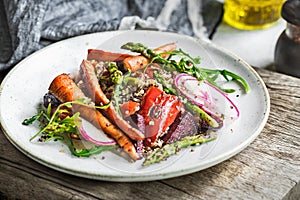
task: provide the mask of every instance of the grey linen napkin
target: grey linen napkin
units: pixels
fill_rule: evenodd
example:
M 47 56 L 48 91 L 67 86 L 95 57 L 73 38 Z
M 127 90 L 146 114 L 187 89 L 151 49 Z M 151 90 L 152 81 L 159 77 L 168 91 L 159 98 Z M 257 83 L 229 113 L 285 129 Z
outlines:
M 67 38 L 88 33 L 115 30 L 150 29 L 173 32 L 206 39 L 211 38 L 222 17 L 223 11 L 222 4 L 214 0 L 109 0 L 22 0 L 18 1 L 6 0 L 0 0 L 0 64 L 0 72 L 11 68 L 22 59 L 37 50 L 54 42 Z

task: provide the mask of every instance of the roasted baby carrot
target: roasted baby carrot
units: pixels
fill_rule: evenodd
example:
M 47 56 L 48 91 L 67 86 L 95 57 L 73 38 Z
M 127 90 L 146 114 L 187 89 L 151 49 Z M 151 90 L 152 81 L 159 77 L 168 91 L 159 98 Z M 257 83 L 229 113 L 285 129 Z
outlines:
M 150 60 L 145 57 L 141 55 L 137 56 L 132 56 L 128 57 L 123 60 L 124 68 L 124 69 L 129 70 L 133 72 L 143 68 L 148 64 L 149 64 Z
M 97 106 L 98 105 L 105 105 L 109 103 L 110 101 L 103 92 L 98 82 L 97 76 L 96 75 L 94 66 L 87 60 L 83 60 L 83 61 L 80 67 L 80 74 L 83 82 L 87 91 L 89 97 L 93 99 Z M 110 105 L 107 109 L 103 110 L 114 123 L 123 131 L 124 131 L 127 136 L 134 140 L 143 140 L 144 138 L 144 134 L 142 133 L 137 129 L 133 127 L 120 116 L 117 112 L 113 104 L 110 104 Z
M 125 118 L 130 116 L 131 115 L 132 115 L 137 112 L 138 109 L 139 111 L 140 105 L 141 104 L 133 101 L 129 101 L 124 103 L 120 106 L 120 109 L 123 116 L 124 118 L 125 116 Z
M 115 62 L 124 60 L 127 57 L 133 56 L 129 54 L 127 54 L 115 53 L 101 50 L 97 49 L 89 49 L 88 51 L 87 60 L 95 60 L 99 62 L 102 61 L 113 61 Z
M 175 43 L 170 43 L 163 45 L 154 49 L 153 51 L 156 53 L 162 53 L 162 56 L 164 58 L 168 58 L 169 56 L 169 54 L 163 54 L 165 52 L 171 52 L 175 50 L 176 50 L 177 47 Z
M 122 147 L 129 155 L 133 160 L 137 160 L 139 157 L 136 151 L 134 146 L 128 137 L 124 133 L 97 110 L 93 108 L 81 105 L 76 105 L 76 103 L 73 107 L 74 111 L 79 112 L 82 117 L 94 125 L 95 127 L 100 128 L 109 136 L 116 140 L 120 147 Z M 62 102 L 68 102 L 77 100 L 81 98 L 85 98 L 86 96 L 84 94 L 71 78 L 66 74 L 61 74 L 54 79 L 50 85 L 49 92 L 51 93 Z
M 130 70 L 132 71 L 136 71 L 145 67 L 149 64 L 150 60 L 144 56 L 142 55 L 138 55 L 140 56 L 132 56 L 126 57 L 123 61 L 124 65 L 124 69 Z M 165 52 L 171 52 L 175 50 L 176 48 L 176 47 L 175 43 L 169 43 L 156 48 L 153 51 L 156 53 L 162 53 L 162 58 L 166 58 L 170 55 L 168 54 L 163 54 Z

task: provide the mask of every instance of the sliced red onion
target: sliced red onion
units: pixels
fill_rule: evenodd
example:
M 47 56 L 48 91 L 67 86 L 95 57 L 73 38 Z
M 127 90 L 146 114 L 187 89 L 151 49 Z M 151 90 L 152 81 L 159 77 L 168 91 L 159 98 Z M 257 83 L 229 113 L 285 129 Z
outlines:
M 88 133 L 83 129 L 85 128 L 82 127 L 78 128 L 78 129 L 80 133 L 84 139 L 93 143 L 97 145 L 105 146 L 110 145 L 116 145 L 116 142 L 114 141 L 102 141 L 96 140 L 88 135 Z
M 182 95 L 183 95 L 196 105 L 200 107 L 209 114 L 212 114 L 220 116 L 221 115 L 229 116 L 231 120 L 239 117 L 240 113 L 237 107 L 233 102 L 228 96 L 227 94 L 216 87 L 212 85 L 206 81 L 200 81 L 193 77 L 187 74 L 183 73 L 178 75 L 174 77 L 176 87 L 178 88 Z
M 205 84 L 209 85 L 212 89 L 213 88 L 226 98 L 227 102 L 228 101 L 230 105 L 230 109 L 234 111 L 235 113 L 236 111 L 236 117 L 238 118 L 240 116 L 240 112 L 238 108 L 234 103 L 229 97 L 228 94 L 222 91 L 213 85 L 205 81 Z
M 138 140 L 136 143 L 136 149 L 138 156 L 139 154 L 139 159 L 143 158 L 143 154 L 144 142 L 143 140 Z

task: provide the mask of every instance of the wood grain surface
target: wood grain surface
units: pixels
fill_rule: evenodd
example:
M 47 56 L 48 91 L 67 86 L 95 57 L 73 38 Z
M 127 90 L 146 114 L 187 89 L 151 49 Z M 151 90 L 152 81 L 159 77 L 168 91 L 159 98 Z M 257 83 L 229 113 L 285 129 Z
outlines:
M 180 177 L 158 181 L 135 183 L 120 183 L 99 181 L 76 177 L 53 170 L 37 163 L 25 156 L 8 141 L 2 131 L 0 131 L 0 199 L 117 199 L 240 199 L 300 199 L 300 79 L 288 76 L 263 69 L 256 69 L 265 82 L 271 96 L 271 112 L 267 123 L 261 134 L 243 151 L 230 159 L 215 166 L 202 171 Z

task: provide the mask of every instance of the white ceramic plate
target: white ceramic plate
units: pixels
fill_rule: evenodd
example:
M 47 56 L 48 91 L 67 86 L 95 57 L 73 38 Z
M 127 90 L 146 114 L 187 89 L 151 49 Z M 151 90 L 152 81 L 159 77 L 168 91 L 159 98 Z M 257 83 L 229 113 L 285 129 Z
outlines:
M 9 140 L 21 151 L 26 155 L 38 162 L 60 171 L 78 176 L 101 180 L 116 181 L 143 181 L 163 179 L 182 175 L 194 172 L 210 167 L 231 157 L 247 147 L 258 135 L 262 130 L 268 118 L 270 107 L 270 102 L 268 92 L 263 82 L 256 72 L 246 63 L 236 56 L 221 48 L 216 46 L 212 43 L 177 34 L 151 31 L 114 31 L 85 35 L 65 40 L 49 46 L 33 54 L 18 64 L 7 76 L 1 86 L 0 92 L 1 122 L 4 132 Z M 201 66 L 207 68 L 214 68 L 227 69 L 240 75 L 246 79 L 250 85 L 252 91 L 245 95 L 240 88 L 236 93 L 229 95 L 240 109 L 241 115 L 239 119 L 219 131 L 217 140 L 204 145 L 183 150 L 178 154 L 163 162 L 146 167 L 141 166 L 142 160 L 132 163 L 113 153 L 107 152 L 88 158 L 78 158 L 71 155 L 66 147 L 59 142 L 42 143 L 30 142 L 29 138 L 35 134 L 38 130 L 37 126 L 23 126 L 21 122 L 35 114 L 37 105 L 42 102 L 42 98 L 54 77 L 62 73 L 74 74 L 79 68 L 80 62 L 86 57 L 88 48 L 98 48 L 109 51 L 122 52 L 119 47 L 128 41 L 140 42 L 150 47 L 156 47 L 166 43 L 174 42 L 181 48 L 192 55 L 202 57 Z M 239 88 L 236 84 L 231 86 Z

